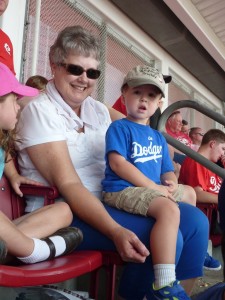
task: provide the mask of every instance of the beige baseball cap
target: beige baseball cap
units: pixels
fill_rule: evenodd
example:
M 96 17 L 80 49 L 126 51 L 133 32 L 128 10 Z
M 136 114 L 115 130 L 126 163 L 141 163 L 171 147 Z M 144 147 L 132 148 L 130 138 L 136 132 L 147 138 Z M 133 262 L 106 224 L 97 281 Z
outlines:
M 150 84 L 155 86 L 159 88 L 162 93 L 163 97 L 165 97 L 165 84 L 170 82 L 172 80 L 172 76 L 168 75 L 164 75 L 161 73 L 155 68 L 150 66 L 144 65 L 140 65 L 135 67 L 130 71 L 128 73 L 124 79 L 123 83 L 123 87 L 126 84 L 131 87 L 136 87 L 141 85 Z

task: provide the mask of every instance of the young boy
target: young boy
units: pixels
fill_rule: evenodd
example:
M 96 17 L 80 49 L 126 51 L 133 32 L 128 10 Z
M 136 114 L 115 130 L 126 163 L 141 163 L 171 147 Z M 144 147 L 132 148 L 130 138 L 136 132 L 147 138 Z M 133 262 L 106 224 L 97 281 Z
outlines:
M 178 205 L 179 201 L 183 201 L 195 203 L 195 194 L 193 188 L 178 185 L 173 166 L 169 153 L 167 144 L 165 139 L 161 133 L 151 128 L 148 123 L 149 118 L 154 114 L 165 92 L 165 82 L 162 75 L 157 69 L 147 66 L 137 66 L 130 71 L 125 78 L 122 87 L 122 98 L 127 110 L 127 117 L 112 123 L 109 128 L 106 135 L 106 165 L 105 178 L 102 183 L 103 185 L 103 201 L 113 206 L 131 213 L 154 217 L 156 222 L 151 233 L 150 244 L 150 250 L 154 267 L 155 281 L 153 287 L 153 291 L 156 299 L 161 299 L 174 297 L 174 299 L 190 299 L 185 292 L 176 279 L 175 270 L 175 254 L 177 235 L 180 219 L 180 213 Z

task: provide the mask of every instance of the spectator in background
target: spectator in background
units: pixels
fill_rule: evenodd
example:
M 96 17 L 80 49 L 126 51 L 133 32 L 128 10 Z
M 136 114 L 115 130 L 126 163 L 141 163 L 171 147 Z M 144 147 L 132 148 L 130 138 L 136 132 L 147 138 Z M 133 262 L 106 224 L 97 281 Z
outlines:
M 218 198 L 218 209 L 219 213 L 220 227 L 222 231 L 222 234 L 221 249 L 223 261 L 223 266 L 225 263 L 225 200 L 224 202 L 225 194 L 225 182 L 224 180 L 219 191 Z M 225 282 L 220 282 L 219 282 L 201 293 L 190 298 L 193 300 L 225 300 Z M 225 281 L 225 267 L 223 270 L 223 274 L 224 280 Z
M 218 195 L 221 185 L 221 178 L 216 174 L 191 158 L 187 157 L 184 161 L 181 167 L 179 179 L 179 183 L 187 184 L 191 186 L 195 189 L 197 198 L 197 202 L 204 203 L 213 203 L 218 204 Z M 220 130 L 216 129 L 212 129 L 205 133 L 202 139 L 202 142 L 197 152 L 209 160 L 215 163 L 220 159 L 224 164 L 225 138 L 225 133 Z M 204 266 L 207 269 L 213 270 L 217 270 L 221 269 L 221 265 L 218 261 L 211 257 L 207 254 Z
M 122 99 L 122 94 L 116 101 L 113 105 L 112 108 L 113 108 L 120 112 L 126 116 L 127 116 L 126 106 L 124 105 Z
M 192 142 L 189 136 L 181 131 L 182 125 L 182 116 L 180 111 L 174 111 L 169 117 L 166 122 L 166 130 L 168 134 L 177 140 L 189 147 L 191 147 Z M 173 160 L 177 163 L 182 164 L 186 156 L 185 154 L 184 154 L 180 151 L 170 146 L 170 152 L 172 152 L 174 153 Z
M 27 81 L 26 80 L 26 85 L 37 89 L 41 92 L 44 92 L 47 84 L 48 82 L 48 80 L 44 77 L 40 75 L 35 75 L 30 77 L 29 77 Z M 29 103 L 32 98 L 33 97 L 24 97 L 20 100 L 19 104 L 21 108 L 22 109 Z
M 44 91 L 48 82 L 48 80 L 44 77 L 40 75 L 35 75 L 30 77 L 29 77 L 27 81 L 26 80 L 26 85 L 32 87 L 36 88 L 41 91 Z
M 174 111 L 169 117 L 166 122 L 166 129 L 167 133 L 173 137 L 177 140 L 189 147 L 191 147 L 192 142 L 189 136 L 181 131 L 182 125 L 182 116 L 180 111 Z M 176 149 L 175 151 L 177 151 Z
M 1 62 L 8 66 L 8 67 L 15 75 L 13 56 L 13 48 L 12 43 L 10 39 L 6 33 L 1 29 L 0 30 L 0 62 Z M 0 2 L 0 16 L 4 13 L 7 8 L 9 1 L 10 0 L 6 0 L 2 1 L 2 0 Z
M 183 119 L 182 121 L 182 125 L 181 130 L 182 132 L 188 135 L 189 131 L 188 121 L 187 123 L 187 121 Z
M 192 127 L 189 132 L 189 137 L 191 138 L 192 142 L 191 148 L 195 151 L 199 151 L 198 150 L 201 144 L 202 140 L 202 139 L 204 135 L 203 129 L 199 127 Z
M 219 176 L 208 169 L 201 164 L 189 157 L 187 157 L 184 161 L 181 167 L 179 179 L 179 182 L 192 186 L 195 189 L 197 197 L 197 202 L 210 203 L 218 203 L 218 196 L 219 190 L 221 186 L 221 179 Z M 212 129 L 207 131 L 203 137 L 202 142 L 197 152 L 209 160 L 215 163 L 220 159 L 224 157 L 225 145 L 225 133 L 218 129 Z

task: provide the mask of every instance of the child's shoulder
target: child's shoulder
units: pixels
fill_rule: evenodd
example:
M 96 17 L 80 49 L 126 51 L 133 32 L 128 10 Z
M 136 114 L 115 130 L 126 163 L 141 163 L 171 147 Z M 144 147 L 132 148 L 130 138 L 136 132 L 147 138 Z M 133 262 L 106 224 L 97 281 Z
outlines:
M 127 119 L 125 118 L 121 118 L 123 119 L 120 119 L 112 121 L 113 122 L 109 125 L 114 127 L 119 126 L 125 126 L 126 124 L 125 120 Z
M 159 131 L 150 127 L 152 131 L 152 133 L 159 137 L 163 139 L 165 139 L 164 134 L 163 136 L 162 132 Z

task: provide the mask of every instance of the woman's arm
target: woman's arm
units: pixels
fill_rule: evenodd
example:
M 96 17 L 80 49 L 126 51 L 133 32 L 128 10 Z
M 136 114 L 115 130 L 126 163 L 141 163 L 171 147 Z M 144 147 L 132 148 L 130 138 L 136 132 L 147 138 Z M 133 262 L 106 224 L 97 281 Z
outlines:
M 56 186 L 65 200 L 70 206 L 71 210 L 80 218 L 95 228 L 114 241 L 118 251 L 124 260 L 131 261 L 144 262 L 149 253 L 145 246 L 140 241 L 135 234 L 122 227 L 112 219 L 105 209 L 101 202 L 84 187 L 79 177 L 74 168 L 70 158 L 67 146 L 65 141 L 61 141 L 57 142 L 53 142 L 36 145 L 26 149 L 34 165 L 45 179 L 52 185 Z

